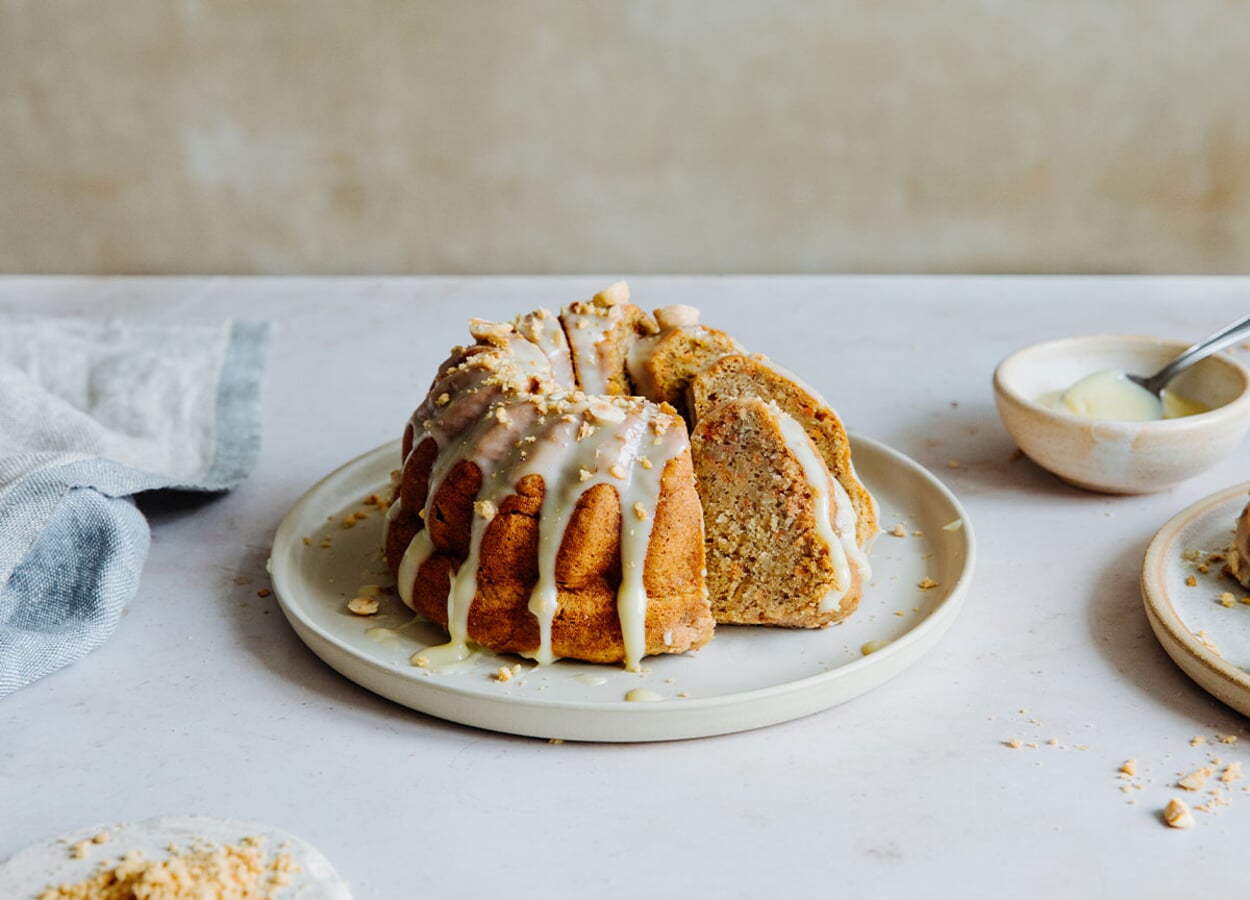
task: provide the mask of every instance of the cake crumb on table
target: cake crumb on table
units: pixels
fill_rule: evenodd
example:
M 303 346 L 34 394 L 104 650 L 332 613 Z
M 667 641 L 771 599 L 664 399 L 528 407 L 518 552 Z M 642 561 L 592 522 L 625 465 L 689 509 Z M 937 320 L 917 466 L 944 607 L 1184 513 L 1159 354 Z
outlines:
M 917 585 L 922 590 L 928 590 L 937 587 L 939 583 L 926 575 Z
M 895 537 L 902 538 L 907 536 L 907 530 L 904 524 L 899 523 L 888 533 Z
M 1198 791 L 1205 785 L 1208 778 L 1213 774 L 1213 770 L 1209 766 L 1196 770 L 1185 775 L 1178 779 L 1177 786 L 1189 791 Z
M 1172 798 L 1168 803 L 1163 812 L 1164 820 L 1169 827 L 1177 829 L 1192 829 L 1195 823 L 1188 806 L 1182 799 Z
M 1137 764 L 1135 759 L 1130 758 L 1121 765 L 1118 771 L 1123 774 L 1130 776 L 1136 776 L 1137 772 Z

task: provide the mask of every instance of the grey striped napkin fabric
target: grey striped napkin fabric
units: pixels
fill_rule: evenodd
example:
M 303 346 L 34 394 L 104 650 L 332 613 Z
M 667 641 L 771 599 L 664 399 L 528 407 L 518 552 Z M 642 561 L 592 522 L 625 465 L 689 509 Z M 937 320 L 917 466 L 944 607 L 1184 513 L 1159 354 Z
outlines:
M 0 317 L 0 697 L 84 656 L 113 634 L 126 603 L 134 597 L 149 544 L 149 528 L 133 501 L 135 493 L 152 490 L 225 491 L 241 482 L 254 463 L 260 448 L 260 383 L 269 330 L 265 324 L 232 322 L 208 325 L 32 317 Z

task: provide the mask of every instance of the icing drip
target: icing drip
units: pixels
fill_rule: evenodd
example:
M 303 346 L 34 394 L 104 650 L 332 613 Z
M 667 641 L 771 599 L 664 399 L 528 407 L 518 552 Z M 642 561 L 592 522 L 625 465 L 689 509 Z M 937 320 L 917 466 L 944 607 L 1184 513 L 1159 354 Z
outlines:
M 834 585 L 819 602 L 820 612 L 829 612 L 835 609 L 851 587 L 852 575 L 848 557 L 855 558 L 857 566 L 862 553 L 855 544 L 856 515 L 845 491 L 827 472 L 802 427 L 774 403 L 768 405 L 775 416 L 788 448 L 798 460 L 813 494 L 816 531 L 828 547 L 834 575 Z M 836 515 L 831 515 L 830 485 L 837 508 Z M 854 546 L 856 556 L 850 556 Z
M 568 341 L 559 318 L 546 309 L 541 309 L 517 318 L 514 323 L 515 331 L 542 350 L 548 361 L 553 376 L 557 384 L 570 385 L 574 383 L 573 365 Z
M 600 347 L 617 326 L 621 325 L 626 319 L 625 309 L 630 299 L 629 289 L 625 282 L 616 282 L 597 294 L 589 301 L 578 301 L 566 306 L 561 315 L 571 353 L 577 384 L 587 395 L 603 395 L 611 393 L 607 359 L 608 355 Z

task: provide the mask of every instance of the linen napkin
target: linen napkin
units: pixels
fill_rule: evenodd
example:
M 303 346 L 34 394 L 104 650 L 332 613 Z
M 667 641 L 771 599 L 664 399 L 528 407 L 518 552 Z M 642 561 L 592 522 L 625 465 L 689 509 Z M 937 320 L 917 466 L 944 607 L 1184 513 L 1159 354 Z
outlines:
M 236 485 L 252 467 L 260 447 L 260 380 L 269 331 L 265 324 L 234 322 L 205 325 L 30 317 L 0 317 L 0 697 L 76 660 L 105 641 L 115 629 L 125 604 L 135 595 L 149 544 L 149 526 L 131 499 L 137 492 L 170 488 L 195 491 L 224 491 Z

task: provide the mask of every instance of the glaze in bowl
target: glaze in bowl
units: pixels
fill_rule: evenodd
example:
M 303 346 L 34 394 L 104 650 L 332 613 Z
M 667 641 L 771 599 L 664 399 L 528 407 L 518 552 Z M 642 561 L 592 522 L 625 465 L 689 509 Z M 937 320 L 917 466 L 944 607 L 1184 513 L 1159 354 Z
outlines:
M 1086 418 L 1046 406 L 1040 399 L 1066 389 L 1078 380 L 1097 371 L 1111 369 L 1148 376 L 1188 347 L 1187 343 L 1142 336 L 1112 335 L 1065 338 L 1029 346 L 1010 355 L 997 366 L 993 378 L 995 400 L 1002 422 L 1021 450 L 1039 465 L 1077 487 L 1105 493 L 1130 494 L 1156 492 L 1196 476 L 1232 451 L 1250 428 L 1250 370 L 1222 353 L 1208 358 L 1177 376 L 1168 388 L 1212 408 L 1207 412 L 1181 418 L 1142 422 Z

